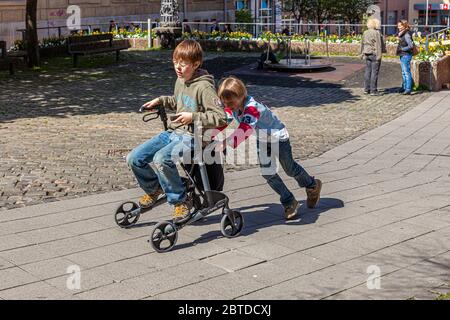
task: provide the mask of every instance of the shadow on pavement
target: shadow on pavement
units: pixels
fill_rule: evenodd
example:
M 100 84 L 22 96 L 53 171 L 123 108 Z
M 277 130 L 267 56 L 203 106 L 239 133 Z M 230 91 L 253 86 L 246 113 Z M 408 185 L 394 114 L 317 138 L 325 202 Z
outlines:
M 300 201 L 300 206 L 297 219 L 288 221 L 284 220 L 284 208 L 279 204 L 269 203 L 237 208 L 243 215 L 244 219 L 244 227 L 239 237 L 245 236 L 249 236 L 264 228 L 269 228 L 278 225 L 288 225 L 293 227 L 298 226 L 312 224 L 316 222 L 321 216 L 330 210 L 344 207 L 344 203 L 342 200 L 333 198 L 321 198 L 319 205 L 314 209 L 307 209 L 305 201 Z M 192 225 L 208 225 L 217 224 L 217 230 L 212 230 L 202 235 L 192 243 L 185 243 L 181 245 L 176 245 L 173 250 L 181 249 L 192 246 L 199 243 L 206 243 L 214 240 L 212 239 L 223 237 L 220 230 L 220 222 L 222 215 L 207 216 L 204 220 Z
M 115 113 L 135 113 L 142 104 L 160 95 L 171 95 L 176 78 L 173 68 L 170 55 L 165 53 L 160 57 L 148 57 L 144 59 L 129 54 L 120 63 L 84 69 L 79 68 L 73 69 L 67 68 L 46 73 L 31 73 L 19 75 L 0 81 L 0 123 L 8 123 L 17 119 L 45 117 L 64 118 L 81 115 L 101 115 Z M 267 100 L 271 107 L 290 105 L 301 107 L 320 106 L 331 102 L 320 99 L 326 90 L 328 95 L 332 94 L 334 103 L 357 100 L 359 99 L 341 85 L 324 81 L 315 81 L 298 77 L 262 77 L 255 77 L 243 78 L 252 94 L 251 85 L 268 86 L 274 86 L 282 88 L 298 88 L 301 98 L 296 100 L 281 91 L 279 95 L 271 95 Z M 233 57 L 220 57 L 205 61 L 204 67 L 218 81 L 228 72 L 240 66 L 256 61 L 254 57 L 245 57 L 237 59 Z M 322 89 L 317 91 L 310 88 Z

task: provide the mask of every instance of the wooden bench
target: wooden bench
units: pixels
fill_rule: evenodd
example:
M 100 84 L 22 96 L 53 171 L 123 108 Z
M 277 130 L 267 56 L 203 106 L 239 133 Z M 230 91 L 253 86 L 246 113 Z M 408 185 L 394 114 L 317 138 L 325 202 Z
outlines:
M 89 55 L 105 53 L 112 52 L 116 52 L 116 61 L 120 60 L 119 59 L 119 55 L 121 50 L 125 50 L 130 48 L 128 41 L 118 40 L 113 40 L 113 34 L 101 34 L 97 35 L 77 36 L 68 36 L 68 52 L 72 55 L 73 61 L 73 66 L 76 67 L 78 60 L 78 56 L 83 55 Z
M 4 41 L 0 41 L 0 68 L 3 67 L 7 67 L 9 70 L 10 75 L 13 75 L 14 73 L 15 59 L 12 59 L 7 56 L 6 47 L 6 42 Z

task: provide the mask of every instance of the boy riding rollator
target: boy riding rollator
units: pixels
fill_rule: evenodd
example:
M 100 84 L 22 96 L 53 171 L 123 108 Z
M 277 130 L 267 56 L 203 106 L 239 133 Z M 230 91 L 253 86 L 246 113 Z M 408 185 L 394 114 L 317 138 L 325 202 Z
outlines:
M 184 40 L 176 48 L 173 54 L 173 63 L 177 77 L 173 96 L 162 96 L 144 104 L 142 109 L 151 110 L 160 105 L 166 109 L 176 110 L 176 118 L 169 123 L 169 129 L 161 133 L 132 150 L 127 157 L 127 163 L 132 170 L 140 186 L 147 193 L 139 199 L 139 205 L 144 208 L 152 206 L 161 194 L 166 194 L 168 203 L 174 205 L 173 219 L 174 223 L 182 221 L 189 216 L 191 205 L 186 199 L 186 190 L 176 167 L 176 163 L 183 152 L 190 152 L 193 148 L 193 124 L 200 126 L 205 130 L 213 128 L 223 127 L 227 122 L 226 116 L 216 92 L 213 76 L 200 68 L 203 61 L 203 52 L 201 46 L 195 40 Z M 156 166 L 156 173 L 150 165 L 151 161 Z

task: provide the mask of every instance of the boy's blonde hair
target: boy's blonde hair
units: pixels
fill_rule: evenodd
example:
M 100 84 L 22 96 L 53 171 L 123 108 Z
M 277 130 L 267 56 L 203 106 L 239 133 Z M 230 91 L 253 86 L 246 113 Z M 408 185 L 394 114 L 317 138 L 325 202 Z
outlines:
M 224 99 L 228 100 L 233 99 L 241 99 L 246 97 L 247 95 L 247 90 L 243 82 L 239 79 L 235 77 L 227 77 L 221 81 L 218 91 L 218 95 L 220 99 Z
M 180 61 L 189 62 L 193 64 L 197 62 L 201 65 L 203 61 L 203 51 L 200 45 L 197 41 L 193 40 L 184 40 L 178 44 L 173 53 L 173 61 Z

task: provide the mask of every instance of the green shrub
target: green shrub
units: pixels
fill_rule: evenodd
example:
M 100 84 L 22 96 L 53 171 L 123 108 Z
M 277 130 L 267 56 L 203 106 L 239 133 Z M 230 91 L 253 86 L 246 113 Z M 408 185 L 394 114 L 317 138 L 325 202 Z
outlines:
M 240 10 L 235 11 L 235 19 L 236 23 L 252 23 L 253 21 L 252 15 L 249 9 L 242 9 Z
M 235 22 L 238 23 L 253 23 L 253 19 L 251 11 L 247 9 L 243 9 L 235 11 Z M 234 26 L 238 29 L 236 31 L 252 32 L 252 26 L 250 25 L 246 25 L 238 26 L 240 25 L 236 25 Z

